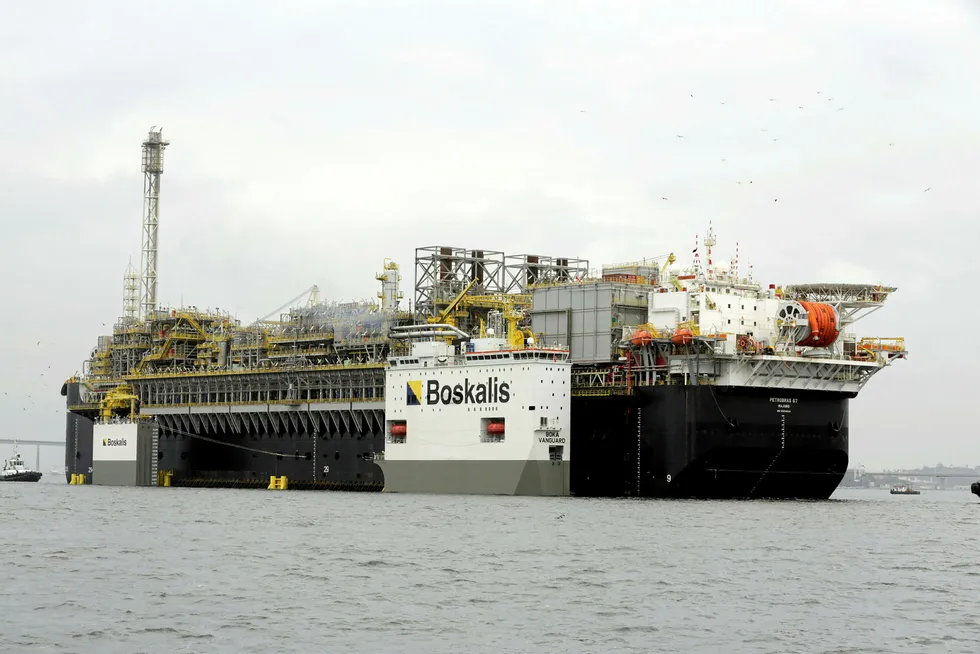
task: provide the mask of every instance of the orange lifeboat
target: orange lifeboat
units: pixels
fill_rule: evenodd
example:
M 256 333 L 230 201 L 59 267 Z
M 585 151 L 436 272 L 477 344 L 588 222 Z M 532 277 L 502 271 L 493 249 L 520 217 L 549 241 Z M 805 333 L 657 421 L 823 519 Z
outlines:
M 808 319 L 811 334 L 796 344 L 802 346 L 821 348 L 831 345 L 837 338 L 839 334 L 836 312 L 829 304 L 801 301 L 800 305 L 808 312 Z
M 505 430 L 504 422 L 500 421 L 495 421 L 493 422 L 489 422 L 487 426 L 487 434 L 503 434 Z
M 397 423 L 391 425 L 391 435 L 396 436 L 405 436 L 407 433 L 407 425 L 404 423 Z
M 644 346 L 649 345 L 652 340 L 652 335 L 648 332 L 644 330 L 638 330 L 632 335 L 631 342 L 634 346 Z
M 671 338 L 671 342 L 676 345 L 686 345 L 692 342 L 694 338 L 694 335 L 691 329 L 685 328 L 680 328 L 675 330 Z

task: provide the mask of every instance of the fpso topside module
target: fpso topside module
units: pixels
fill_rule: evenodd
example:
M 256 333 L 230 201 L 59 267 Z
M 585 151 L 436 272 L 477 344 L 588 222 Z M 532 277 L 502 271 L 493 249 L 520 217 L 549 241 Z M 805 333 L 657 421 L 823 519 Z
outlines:
M 315 286 L 274 312 L 280 319 L 243 325 L 223 312 L 156 307 L 156 232 L 163 149 L 167 143 L 153 131 L 144 143 L 145 200 L 143 272 L 128 271 L 123 315 L 61 391 L 68 403 L 66 471 L 71 483 L 262 487 L 600 496 L 749 497 L 827 498 L 841 481 L 848 464 L 848 404 L 875 373 L 907 354 L 903 339 L 859 338 L 847 329 L 864 314 L 880 307 L 895 289 L 878 285 L 824 283 L 764 287 L 730 265 L 713 264 L 714 233 L 708 230 L 704 264 L 697 249 L 689 267 L 673 267 L 675 256 L 611 265 L 593 274 L 585 260 L 438 246 L 416 249 L 413 313 L 400 310 L 400 267 L 386 260 L 377 302 L 320 302 Z

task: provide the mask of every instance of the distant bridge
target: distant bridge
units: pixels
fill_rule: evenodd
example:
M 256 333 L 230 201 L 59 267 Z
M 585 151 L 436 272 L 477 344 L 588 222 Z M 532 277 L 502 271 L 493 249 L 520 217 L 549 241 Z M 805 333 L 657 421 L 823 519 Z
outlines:
M 909 471 L 864 471 L 859 469 L 854 476 L 858 478 L 865 476 L 911 476 L 923 478 L 967 478 L 976 477 L 980 480 L 980 474 L 973 472 L 967 472 L 956 474 L 937 474 Z M 848 472 L 856 472 L 848 470 Z
M 846 479 L 851 479 L 855 482 L 861 481 L 881 483 L 890 478 L 891 483 L 896 483 L 897 478 L 900 482 L 905 480 L 913 484 L 935 484 L 937 488 L 948 489 L 958 486 L 968 486 L 974 482 L 980 480 L 980 473 L 968 469 L 961 472 L 952 472 L 930 473 L 922 471 L 867 471 L 860 468 L 847 470 Z M 848 485 L 845 480 L 844 485 Z
M 31 445 L 36 446 L 36 461 L 35 470 L 40 471 L 40 455 L 41 447 L 45 446 L 54 447 L 59 447 L 64 448 L 66 445 L 65 441 L 38 440 L 26 439 L 0 439 L 0 443 L 5 444 Z

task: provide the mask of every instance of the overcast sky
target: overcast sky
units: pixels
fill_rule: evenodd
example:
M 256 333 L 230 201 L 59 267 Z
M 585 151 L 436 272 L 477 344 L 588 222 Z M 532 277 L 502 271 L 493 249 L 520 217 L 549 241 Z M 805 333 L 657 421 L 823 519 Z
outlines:
M 139 266 L 142 184 L 139 143 L 154 124 L 170 139 L 162 187 L 159 267 L 161 304 L 230 308 L 244 321 L 267 313 L 315 282 L 324 298 L 374 297 L 385 256 L 403 265 L 406 299 L 412 295 L 414 247 L 441 245 L 588 258 L 593 266 L 674 251 L 687 264 L 696 236 L 713 220 L 723 257 L 739 242 L 741 260 L 764 282 L 877 281 L 900 287 L 886 307 L 855 328 L 862 335 L 906 336 L 911 357 L 874 378 L 851 406 L 851 461 L 872 468 L 936 463 L 980 465 L 974 398 L 980 361 L 974 341 L 977 212 L 980 207 L 980 11 L 963 2 L 659 2 L 267 2 L 214 2 L 34 1 L 0 7 L 0 298 L 7 355 L 0 380 L 7 436 L 63 439 L 62 381 L 76 370 L 122 309 L 122 276 L 130 257 Z

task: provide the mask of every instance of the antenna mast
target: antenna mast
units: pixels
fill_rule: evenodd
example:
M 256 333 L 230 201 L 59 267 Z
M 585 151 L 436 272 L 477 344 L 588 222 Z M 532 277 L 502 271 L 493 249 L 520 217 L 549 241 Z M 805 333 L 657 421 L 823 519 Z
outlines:
M 127 324 L 135 322 L 138 318 L 140 302 L 140 291 L 141 283 L 139 274 L 130 260 L 124 275 L 124 293 L 123 312 L 125 321 Z
M 714 235 L 713 228 L 709 220 L 709 227 L 706 238 L 704 239 L 704 243 L 707 249 L 707 256 L 709 269 L 713 268 L 712 249 L 716 244 L 716 240 Z
M 164 151 L 169 142 L 162 139 L 162 128 L 157 130 L 154 126 L 149 132 L 147 139 L 142 144 L 142 170 L 144 174 L 144 215 L 142 229 L 142 279 L 141 318 L 150 319 L 157 308 L 157 262 L 160 182 L 163 169 L 163 159 Z

